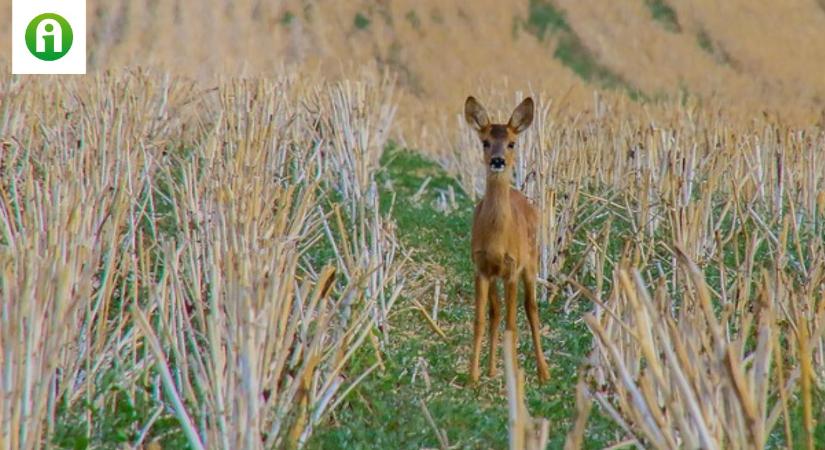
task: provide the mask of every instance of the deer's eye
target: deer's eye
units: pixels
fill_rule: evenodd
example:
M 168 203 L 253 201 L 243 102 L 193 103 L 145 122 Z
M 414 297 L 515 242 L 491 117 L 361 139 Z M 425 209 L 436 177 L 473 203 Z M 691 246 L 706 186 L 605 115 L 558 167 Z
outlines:
M 515 147 L 515 143 L 514 142 L 510 142 L 508 145 L 509 150 L 510 149 L 513 149 Z
M 490 144 L 491 145 L 489 140 L 483 140 L 482 144 L 485 149 L 490 148 Z

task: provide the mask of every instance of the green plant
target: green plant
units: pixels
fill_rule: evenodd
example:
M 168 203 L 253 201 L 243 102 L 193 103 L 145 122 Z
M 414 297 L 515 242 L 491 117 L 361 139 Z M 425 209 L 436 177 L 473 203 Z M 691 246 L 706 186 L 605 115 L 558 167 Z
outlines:
M 651 13 L 653 19 L 660 23 L 665 29 L 671 32 L 677 33 L 681 32 L 681 26 L 678 20 L 676 11 L 668 4 L 666 0 L 645 0 L 645 3 Z
M 281 25 L 288 26 L 292 23 L 295 18 L 295 15 L 289 10 L 285 10 L 281 17 L 280 21 Z
M 729 65 L 733 65 L 734 62 L 730 55 L 716 42 L 712 38 L 704 29 L 700 29 L 697 33 L 697 43 L 701 49 L 709 54 L 720 64 Z
M 371 20 L 366 16 L 359 11 L 355 16 L 353 21 L 353 25 L 354 25 L 356 29 L 363 30 L 369 27 Z
M 549 0 L 530 0 L 529 4 L 527 24 L 528 29 L 540 39 L 542 39 L 557 32 L 573 32 L 568 24 L 562 12 Z
M 709 53 L 714 54 L 714 46 L 712 40 L 705 30 L 700 30 L 697 34 L 697 42 L 700 48 L 704 50 Z
M 416 12 L 416 11 L 411 9 L 405 14 L 405 18 L 416 31 L 421 31 L 421 21 Z

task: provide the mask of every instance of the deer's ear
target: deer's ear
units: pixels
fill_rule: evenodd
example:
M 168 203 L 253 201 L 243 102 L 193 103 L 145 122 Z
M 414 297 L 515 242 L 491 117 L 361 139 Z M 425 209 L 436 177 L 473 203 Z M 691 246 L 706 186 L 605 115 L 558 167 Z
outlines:
M 474 97 L 470 96 L 465 100 L 465 119 L 472 128 L 478 131 L 489 125 L 489 120 L 485 109 Z
M 531 124 L 533 120 L 534 110 L 534 101 L 529 97 L 524 100 L 515 108 L 509 121 L 508 126 L 517 133 L 520 133 L 527 129 Z

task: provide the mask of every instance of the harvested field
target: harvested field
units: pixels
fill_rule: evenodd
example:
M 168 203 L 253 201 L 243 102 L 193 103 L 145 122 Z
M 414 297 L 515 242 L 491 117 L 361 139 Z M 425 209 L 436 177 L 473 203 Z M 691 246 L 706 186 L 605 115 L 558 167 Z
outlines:
M 84 76 L 11 76 L 8 32 L 0 40 L 0 224 L 0 450 L 52 448 L 207 449 L 334 448 L 824 448 L 825 442 L 825 81 L 825 8 L 818 2 L 763 3 L 650 0 L 611 4 L 560 0 L 336 2 L 330 0 L 133 2 L 88 0 L 88 74 Z M 484 193 L 485 169 L 477 136 L 464 122 L 462 106 L 468 94 L 481 99 L 495 122 L 505 122 L 515 105 L 529 95 L 536 101 L 535 121 L 518 139 L 514 183 L 539 210 L 539 304 L 542 340 L 552 379 L 539 385 L 523 311 L 518 313 L 520 341 L 514 368 L 499 358 L 499 376 L 471 384 L 468 373 L 474 312 L 469 236 L 474 206 Z

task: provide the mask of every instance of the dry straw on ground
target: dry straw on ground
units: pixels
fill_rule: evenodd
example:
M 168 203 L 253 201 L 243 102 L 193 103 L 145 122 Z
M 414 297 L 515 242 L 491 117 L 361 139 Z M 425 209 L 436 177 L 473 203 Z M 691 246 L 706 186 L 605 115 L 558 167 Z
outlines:
M 403 286 L 401 259 L 391 227 L 378 213 L 374 174 L 393 116 L 392 84 L 377 78 L 331 84 L 286 75 L 274 81 L 228 82 L 207 93 L 184 81 L 161 76 L 128 73 L 73 81 L 3 81 L 3 124 L 2 255 L 3 327 L 1 331 L 3 379 L 1 449 L 39 448 L 54 428 L 56 409 L 71 409 L 83 401 L 101 408 L 109 393 L 99 391 L 102 377 L 116 376 L 126 392 L 143 389 L 143 380 L 152 379 L 164 388 L 153 397 L 162 410 L 174 412 L 192 448 L 264 448 L 301 445 L 324 414 L 336 405 L 363 374 L 345 372 L 349 360 L 362 345 L 380 342 L 387 317 Z M 334 265 L 322 267 L 312 258 L 326 247 Z

